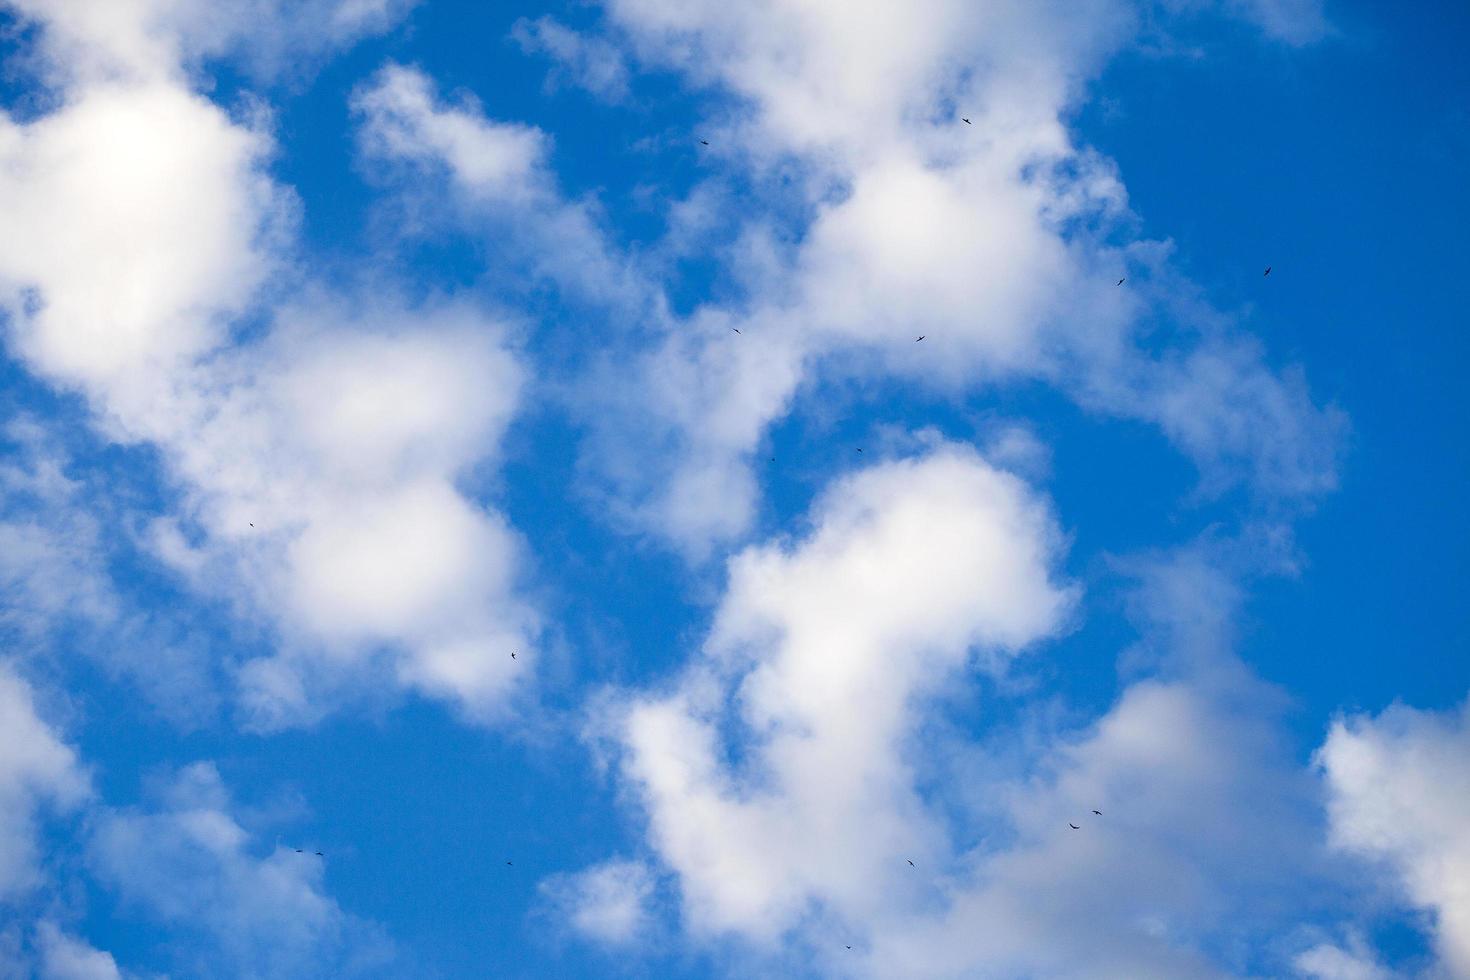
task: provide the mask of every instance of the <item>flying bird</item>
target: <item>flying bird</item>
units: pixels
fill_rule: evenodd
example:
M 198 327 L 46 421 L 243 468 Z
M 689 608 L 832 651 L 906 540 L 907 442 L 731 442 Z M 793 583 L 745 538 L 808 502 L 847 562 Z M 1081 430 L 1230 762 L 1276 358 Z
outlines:
M 1118 286 L 1121 286 L 1126 280 L 1126 278 L 1120 278 L 1117 283 Z
M 512 866 L 512 862 L 508 860 L 505 862 L 507 866 Z
M 1092 813 L 1096 815 L 1102 815 L 1102 811 L 1094 809 Z
M 295 849 L 296 854 L 297 853 L 304 853 L 302 849 Z
M 862 453 L 864 449 L 860 448 L 860 447 L 855 450 L 859 453 Z
M 916 339 L 916 343 L 921 341 L 926 338 L 924 337 L 927 335 L 921 335 Z
M 972 124 L 970 119 L 968 118 L 962 117 L 962 121 L 966 123 L 967 124 Z
M 853 946 L 847 945 L 845 948 L 849 950 L 851 950 Z
M 323 852 L 317 851 L 319 852 L 315 852 L 315 856 L 324 856 Z
M 1075 830 L 1079 830 L 1081 828 L 1077 825 L 1069 823 L 1069 827 L 1070 827 Z
M 913 863 L 911 859 L 906 862 L 910 865 L 908 866 L 914 867 L 914 861 Z
M 710 145 L 708 141 L 702 140 L 700 140 L 701 145 L 707 146 Z
M 741 331 L 738 330 L 738 328 L 732 328 L 734 327 L 730 328 L 737 334 L 741 334 Z
M 1265 270 L 1263 274 L 1264 277 L 1269 277 L 1272 269 L 1269 265 Z
M 517 659 L 516 651 L 515 653 L 514 651 L 511 653 L 511 657 L 513 660 Z

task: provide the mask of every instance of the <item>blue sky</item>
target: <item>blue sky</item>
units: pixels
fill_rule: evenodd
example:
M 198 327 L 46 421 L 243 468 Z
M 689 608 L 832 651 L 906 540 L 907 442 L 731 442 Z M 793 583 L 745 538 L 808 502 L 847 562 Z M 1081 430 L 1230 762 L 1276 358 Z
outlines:
M 1470 619 L 1458 593 L 1467 576 L 1465 342 L 1469 10 L 1306 0 L 729 4 L 635 0 L 516 7 L 423 0 L 0 2 L 0 977 L 80 978 L 381 976 L 1470 977 Z

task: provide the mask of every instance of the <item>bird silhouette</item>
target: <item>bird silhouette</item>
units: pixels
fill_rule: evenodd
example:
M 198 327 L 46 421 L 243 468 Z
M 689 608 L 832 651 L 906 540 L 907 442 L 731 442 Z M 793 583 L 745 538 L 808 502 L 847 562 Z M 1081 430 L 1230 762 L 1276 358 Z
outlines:
M 911 859 L 906 862 L 910 865 L 908 866 L 914 867 L 914 861 L 913 863 Z
M 1102 815 L 1102 811 L 1094 809 L 1092 813 L 1096 815 Z
M 1272 269 L 1269 265 L 1265 270 L 1263 274 L 1264 277 L 1269 277 Z
M 853 946 L 847 945 L 845 948 L 849 950 L 851 950 Z
M 966 123 L 967 124 L 972 124 L 970 119 L 968 118 L 962 117 L 962 121 Z
M 323 852 L 317 851 L 319 852 L 315 852 L 315 856 L 324 856 Z
M 707 146 L 710 145 L 708 141 L 702 140 L 700 140 L 701 145 Z
M 734 327 L 730 328 L 737 334 L 741 334 L 741 331 L 738 330 L 738 328 L 732 328 Z
M 249 526 L 253 528 L 254 527 L 253 523 L 250 523 Z
M 916 343 L 921 341 L 926 338 L 924 337 L 927 335 L 921 335 L 916 339 Z
M 505 862 L 507 866 L 512 866 L 512 861 L 507 860 L 506 862 Z
M 1118 286 L 1121 286 L 1126 280 L 1126 278 L 1120 278 L 1117 283 Z
M 1069 823 L 1069 827 L 1070 827 L 1075 830 L 1079 830 L 1081 828 L 1077 825 Z
M 304 853 L 302 849 L 295 849 L 296 854 L 297 853 Z
M 511 653 L 511 657 L 513 660 L 517 659 L 516 651 L 515 653 L 514 651 Z
M 864 449 L 860 448 L 855 449 L 858 453 L 862 453 Z

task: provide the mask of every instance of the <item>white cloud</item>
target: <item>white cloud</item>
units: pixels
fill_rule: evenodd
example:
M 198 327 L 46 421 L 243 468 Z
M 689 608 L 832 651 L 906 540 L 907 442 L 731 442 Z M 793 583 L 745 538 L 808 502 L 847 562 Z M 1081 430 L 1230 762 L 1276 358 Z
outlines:
M 324 54 L 391 27 L 417 0 L 6 0 L 19 14 L 44 26 L 44 43 L 52 72 L 63 81 L 139 80 L 172 78 L 208 57 L 240 55 L 256 74 L 270 76 L 294 70 Z
M 266 135 L 233 122 L 214 104 L 168 82 L 125 86 L 105 85 L 75 91 L 57 111 L 22 125 L 0 115 L 0 205 L 9 217 L 7 234 L 0 241 L 0 289 L 7 305 L 17 350 L 40 371 L 65 384 L 81 387 L 126 421 L 145 409 L 149 392 L 167 386 L 169 372 L 214 348 L 223 338 L 223 318 L 242 310 L 271 267 L 268 238 L 288 213 L 287 199 L 261 171 L 272 145 Z
M 1392 975 L 1381 966 L 1371 952 L 1360 939 L 1354 938 L 1347 949 L 1330 943 L 1321 943 L 1301 953 L 1294 961 L 1294 966 L 1301 975 L 1316 980 L 1387 980 Z
M 523 18 L 513 25 L 511 36 L 524 52 L 544 54 L 558 64 L 559 71 L 550 78 L 567 77 L 575 84 L 607 102 L 618 102 L 628 97 L 629 69 L 621 50 L 606 40 L 574 31 L 550 17 L 543 16 L 534 20 Z
M 648 907 L 654 888 L 653 878 L 648 868 L 639 861 L 607 861 L 572 875 L 555 876 L 543 883 L 542 889 L 556 906 L 557 913 L 583 935 L 600 942 L 612 944 L 626 944 L 646 937 L 650 919 Z
M 646 310 L 651 288 L 630 272 L 627 261 L 608 246 L 589 204 L 564 200 L 548 164 L 550 138 L 536 127 L 489 119 L 475 100 L 467 96 L 452 104 L 439 99 L 432 81 L 420 70 L 389 63 L 354 94 L 353 107 L 360 121 L 359 142 L 364 158 L 393 170 L 438 174 L 452 187 L 454 208 L 445 211 L 441 194 L 419 194 L 420 205 L 441 210 L 443 219 L 462 224 L 468 220 L 483 232 L 488 220 L 493 241 L 509 235 L 516 247 L 496 249 L 506 268 L 492 270 L 509 282 L 528 264 L 535 278 L 557 281 L 569 294 Z M 422 180 L 403 180 L 401 185 L 407 198 Z
M 94 948 L 84 941 L 65 933 L 53 922 L 43 921 L 36 928 L 36 942 L 40 955 L 39 980 L 123 980 L 112 954 Z
M 724 4 L 615 0 L 608 16 L 645 62 L 674 66 L 689 78 L 734 97 L 710 125 L 712 160 L 746 172 L 756 180 L 756 199 L 742 201 L 737 240 L 715 256 L 746 289 L 741 300 L 703 306 L 624 372 L 624 390 L 608 393 L 606 376 L 597 375 L 590 460 L 634 522 L 697 555 L 744 532 L 755 513 L 756 489 L 747 467 L 769 425 L 791 411 L 804 383 L 823 375 L 892 376 L 954 394 L 1017 376 L 1056 382 L 1090 408 L 1153 421 L 1198 463 L 1211 488 L 1248 479 L 1269 495 L 1311 495 L 1331 486 L 1342 420 L 1314 407 L 1298 377 L 1274 373 L 1255 345 L 1208 321 L 1223 319 L 1175 300 L 1191 289 L 1171 281 L 1154 244 L 1108 245 L 1109 235 L 1127 236 L 1125 191 L 1111 163 L 1074 142 L 1063 120 L 1085 83 L 1134 27 L 1132 7 L 1102 0 L 1078 8 L 1002 2 Z M 1184 314 L 1172 338 L 1142 337 L 1154 314 Z
M 0 903 L 16 898 L 40 882 L 36 819 L 43 808 L 71 809 L 89 795 L 89 781 L 78 765 L 76 755 L 37 714 L 32 688 L 5 662 L 0 660 Z
M 106 810 L 99 813 L 88 851 L 98 877 L 117 890 L 126 904 L 143 909 L 151 918 L 205 940 L 201 945 L 174 943 L 185 969 L 200 975 L 299 976 L 309 973 L 344 975 L 381 969 L 391 951 L 376 928 L 345 913 L 323 889 L 324 860 L 280 845 L 265 854 L 234 816 L 232 803 L 213 765 L 201 763 L 183 769 L 164 791 L 155 810 Z
M 250 617 L 263 617 L 282 655 L 249 665 L 241 674 L 251 721 L 268 726 L 308 720 L 321 712 L 324 693 L 361 684 L 376 664 L 387 663 L 403 686 L 448 699 L 476 719 L 494 714 L 535 656 L 510 663 L 509 650 L 525 650 L 539 625 L 533 612 L 514 596 L 520 546 L 502 517 L 473 501 L 459 486 L 472 466 L 490 460 L 517 404 L 524 377 L 499 323 L 469 305 L 446 300 L 408 308 L 390 295 L 335 296 L 294 284 L 308 299 L 277 306 L 268 288 L 288 265 L 292 196 L 265 173 L 274 142 L 263 130 L 235 121 L 166 72 L 72 81 L 55 111 L 22 124 L 0 116 L 0 204 L 13 221 L 0 244 L 0 292 L 14 349 L 42 377 L 82 391 L 111 438 L 156 445 L 183 495 L 182 514 L 156 522 L 151 539 L 157 554 Z M 234 326 L 245 313 L 259 313 L 268 329 L 232 347 Z M 81 6 L 51 10 L 60 31 L 72 22 L 101 28 Z M 135 4 L 109 10 L 146 34 L 151 11 Z M 480 162 L 483 144 L 474 143 L 465 159 Z M 76 43 L 104 43 L 85 31 Z
M 1283 973 L 1304 945 L 1290 941 L 1306 917 L 1343 912 L 1346 879 L 1326 858 L 1313 779 L 1295 762 L 1278 723 L 1281 696 L 1249 675 L 1230 650 L 1240 590 L 1231 546 L 1209 540 L 1132 564 L 1141 585 L 1132 607 L 1164 678 L 1129 683 L 1111 707 L 1091 722 L 1034 704 L 1010 713 L 999 688 L 981 715 L 1008 719 L 976 736 L 949 720 L 949 706 L 967 701 L 966 663 L 1000 669 L 1024 646 L 1063 626 L 1070 592 L 1056 582 L 1062 542 L 1049 515 L 1024 484 L 947 445 L 922 460 L 886 464 L 843 479 L 822 497 L 803 540 L 752 547 L 737 557 L 703 651 L 669 691 L 627 697 L 610 724 L 623 749 L 620 776 L 647 813 L 649 844 L 678 880 L 684 921 L 698 942 L 735 936 L 761 960 L 751 972 L 876 976 L 1219 977 Z
M 380 71 L 370 86 L 359 91 L 353 105 L 365 120 L 360 135 L 370 155 L 422 164 L 444 164 L 457 183 L 477 195 L 516 202 L 543 192 L 544 175 L 542 169 L 547 137 L 534 127 L 486 120 L 473 102 L 459 108 L 439 106 L 430 80 L 418 70 L 391 64 Z
M 65 474 L 65 458 L 50 444 L 47 430 L 30 418 L 18 417 L 0 430 L 0 444 L 10 443 L 13 447 L 0 467 L 0 625 L 25 644 L 40 643 L 66 619 L 113 625 L 118 613 L 118 601 L 103 567 L 97 517 L 87 512 L 79 484 Z
M 801 542 L 748 549 L 730 563 L 730 584 L 701 657 L 671 696 L 639 698 L 628 705 L 619 731 L 626 748 L 624 773 L 648 807 L 652 845 L 680 876 L 687 915 L 699 931 L 733 931 L 771 939 L 801 919 L 810 902 L 832 905 L 851 917 L 871 917 L 901 886 L 905 858 L 930 859 L 937 829 L 916 788 L 906 746 L 921 722 L 917 706 L 975 657 L 983 664 L 1002 663 L 1021 648 L 1058 629 L 1070 601 L 1069 591 L 1052 581 L 1061 539 L 1045 508 L 1016 480 L 960 448 L 944 447 L 920 460 L 885 464 L 838 482 L 815 508 L 812 534 Z M 748 762 L 733 771 L 726 766 L 725 735 L 733 725 L 752 739 Z M 733 712 L 723 706 L 727 690 L 735 695 Z
M 1395 873 L 1411 903 L 1434 913 L 1436 943 L 1444 966 L 1453 976 L 1470 976 L 1470 819 L 1470 763 L 1470 707 L 1469 703 L 1455 711 L 1427 712 L 1396 705 L 1375 717 L 1353 716 L 1335 722 L 1316 758 L 1328 781 L 1332 842 L 1347 851 L 1382 861 Z

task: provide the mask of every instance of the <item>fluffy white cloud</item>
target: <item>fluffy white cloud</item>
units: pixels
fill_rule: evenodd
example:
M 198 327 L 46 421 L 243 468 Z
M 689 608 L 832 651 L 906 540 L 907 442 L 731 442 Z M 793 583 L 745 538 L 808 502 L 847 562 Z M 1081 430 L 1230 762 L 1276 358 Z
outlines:
M 644 61 L 672 66 L 733 99 L 712 125 L 712 158 L 753 175 L 758 194 L 734 219 L 737 239 L 717 255 L 745 291 L 740 301 L 703 306 L 640 358 L 622 388 L 598 398 L 590 458 L 630 518 L 697 554 L 749 527 L 757 491 L 747 465 L 769 425 L 790 411 L 805 382 L 822 375 L 895 376 L 954 394 L 1016 376 L 1052 380 L 1091 408 L 1154 421 L 1196 461 L 1211 484 L 1250 479 L 1267 494 L 1310 495 L 1332 485 L 1341 419 L 1314 407 L 1298 377 L 1273 373 L 1256 346 L 1216 323 L 1220 317 L 1172 303 L 1191 290 L 1172 283 L 1154 243 L 1112 246 L 1108 235 L 1126 236 L 1126 196 L 1110 162 L 1075 144 L 1062 119 L 1102 60 L 1126 40 L 1135 22 L 1132 5 L 1104 0 L 1069 8 L 1009 2 L 833 3 L 613 0 L 608 17 Z M 1159 312 L 1182 321 L 1173 339 L 1142 342 L 1146 322 Z
M 94 948 L 84 941 L 65 933 L 53 922 L 43 921 L 36 929 L 36 945 L 40 953 L 39 980 L 123 980 L 112 954 Z
M 301 62 L 387 28 L 399 19 L 417 0 L 65 0 L 5 0 L 5 5 L 41 25 L 52 72 L 61 80 L 80 81 L 161 79 L 178 76 L 183 69 L 211 56 L 240 55 L 255 72 L 269 75 L 293 70 Z
M 1354 716 L 1336 721 L 1316 758 L 1328 782 L 1332 840 L 1339 848 L 1382 861 L 1395 873 L 1411 902 L 1434 913 L 1436 943 L 1445 968 L 1454 976 L 1470 977 L 1470 819 L 1470 706 L 1437 714 L 1394 705 L 1376 717 Z
M 72 808 L 89 794 L 89 781 L 79 767 L 76 755 L 37 714 L 31 687 L 5 662 L 0 660 L 0 903 L 13 899 L 40 881 L 36 820 L 43 807 Z
M 163 791 L 155 810 L 103 810 L 98 816 L 89 849 L 90 860 L 100 878 L 118 891 L 123 901 L 161 922 L 203 939 L 201 945 L 175 945 L 187 968 L 198 975 L 299 976 L 310 973 L 345 975 L 381 968 L 392 951 L 375 928 L 347 914 L 323 890 L 324 859 L 283 846 L 263 850 L 234 816 L 232 803 L 213 765 L 201 763 L 183 769 Z
M 811 903 L 830 905 L 857 919 L 872 916 L 901 888 L 908 856 L 925 863 L 932 856 L 938 830 L 919 793 L 905 746 L 921 723 L 918 704 L 974 658 L 996 664 L 1059 627 L 1069 603 L 1069 591 L 1053 581 L 1061 539 L 1047 511 L 1019 482 L 958 447 L 942 447 L 924 459 L 879 466 L 837 483 L 814 510 L 812 535 L 797 543 L 749 549 L 731 562 L 729 587 L 702 655 L 671 696 L 640 698 L 627 705 L 617 732 L 627 751 L 623 770 L 648 807 L 653 845 L 680 877 L 688 915 L 697 929 L 774 937 L 801 919 Z M 748 761 L 733 770 L 724 762 L 730 725 L 749 738 Z
M 552 877 L 542 884 L 542 890 L 554 904 L 556 913 L 582 935 L 603 943 L 624 944 L 646 937 L 650 918 L 648 907 L 654 888 L 654 881 L 648 867 L 640 862 L 615 860 L 603 863 L 575 874 Z
M 38 374 L 84 393 L 110 437 L 156 445 L 183 494 L 183 513 L 154 525 L 155 552 L 247 615 L 263 616 L 282 653 L 242 671 L 246 706 L 256 724 L 285 724 L 319 714 L 322 690 L 356 684 L 375 664 L 388 663 L 404 686 L 449 699 L 475 718 L 489 717 L 534 658 L 508 659 L 538 629 L 535 614 L 514 596 L 519 545 L 501 517 L 472 500 L 459 485 L 472 467 L 490 459 L 517 403 L 523 377 L 499 323 L 467 304 L 443 301 L 411 308 L 380 294 L 347 298 L 301 289 L 309 298 L 288 307 L 275 305 L 266 285 L 288 265 L 292 195 L 265 174 L 272 138 L 187 89 L 180 72 L 127 73 L 71 78 L 56 110 L 24 123 L 0 116 L 0 204 L 13 221 L 0 244 L 0 291 L 13 348 Z M 125 31 L 103 30 L 113 16 L 152 38 L 155 8 L 129 3 L 99 14 L 91 3 L 42 10 L 50 29 L 103 58 L 108 37 L 132 51 Z M 268 329 L 236 344 L 235 326 L 245 313 L 260 313 Z M 457 135 L 451 131 L 434 147 L 452 150 Z M 480 161 L 483 144 L 475 143 L 464 158 Z
M 1015 477 L 996 471 L 968 451 L 944 445 L 920 460 L 886 464 L 846 478 L 824 494 L 805 539 L 750 548 L 737 557 L 703 651 L 671 689 L 618 701 L 610 725 L 622 748 L 620 773 L 647 813 L 649 845 L 678 880 L 685 923 L 698 940 L 737 936 L 764 961 L 755 971 L 873 976 L 1223 977 L 1287 971 L 1304 944 L 1281 941 L 1322 908 L 1337 915 L 1337 872 L 1325 858 L 1313 780 L 1294 760 L 1277 722 L 1279 695 L 1250 677 L 1229 649 L 1239 589 L 1229 570 L 1229 549 L 1209 542 L 1134 563 L 1141 585 L 1133 606 L 1149 646 L 1131 659 L 1161 667 L 1168 678 L 1135 681 L 1095 721 L 1061 720 L 1042 708 L 1008 712 L 998 689 L 996 708 L 1008 721 L 968 735 L 949 721 L 947 706 L 965 699 L 967 663 L 995 669 L 1065 624 L 1071 591 L 1056 582 L 1062 541 L 1044 505 Z

